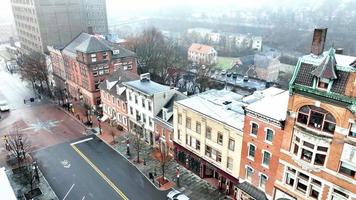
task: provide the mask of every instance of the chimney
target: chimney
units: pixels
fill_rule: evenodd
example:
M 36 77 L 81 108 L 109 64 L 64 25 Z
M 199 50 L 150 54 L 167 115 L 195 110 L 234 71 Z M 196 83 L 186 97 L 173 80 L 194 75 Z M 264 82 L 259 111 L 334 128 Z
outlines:
M 140 80 L 143 81 L 150 81 L 150 73 L 145 73 L 140 75 Z
M 337 48 L 335 51 L 336 54 L 343 54 L 344 48 Z
M 318 28 L 314 30 L 313 38 L 312 43 L 311 49 L 311 53 L 318 56 L 322 54 L 324 50 L 325 43 L 327 31 L 327 28 Z
M 93 27 L 91 26 L 90 26 L 86 29 L 88 29 L 87 32 L 88 30 L 88 34 L 93 35 L 94 35 Z

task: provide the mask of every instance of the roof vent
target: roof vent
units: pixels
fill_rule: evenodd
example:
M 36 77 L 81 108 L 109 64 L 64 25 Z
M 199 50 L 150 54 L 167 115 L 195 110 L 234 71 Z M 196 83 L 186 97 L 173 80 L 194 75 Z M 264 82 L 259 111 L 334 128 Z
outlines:
M 140 75 L 140 80 L 143 81 L 150 81 L 150 73 L 145 73 Z
M 225 101 L 224 100 L 223 105 L 227 105 L 233 103 L 230 101 Z
M 335 54 L 343 54 L 344 48 L 336 48 L 335 50 Z

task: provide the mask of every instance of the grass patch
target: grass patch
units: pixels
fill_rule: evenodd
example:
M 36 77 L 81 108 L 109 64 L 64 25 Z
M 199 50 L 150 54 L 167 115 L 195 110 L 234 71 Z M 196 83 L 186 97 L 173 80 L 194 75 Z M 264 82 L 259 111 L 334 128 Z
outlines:
M 218 57 L 218 63 L 216 67 L 220 69 L 228 70 L 229 69 L 233 66 L 233 61 L 237 58 L 231 57 Z

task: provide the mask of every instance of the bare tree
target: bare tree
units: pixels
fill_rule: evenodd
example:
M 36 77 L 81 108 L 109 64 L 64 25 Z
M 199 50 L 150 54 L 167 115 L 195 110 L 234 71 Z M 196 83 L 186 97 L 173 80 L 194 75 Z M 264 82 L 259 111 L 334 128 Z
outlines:
M 19 67 L 20 74 L 22 79 L 30 82 L 31 83 L 33 88 L 35 89 L 36 84 L 39 84 L 41 91 L 44 92 L 46 87 L 47 94 L 50 96 L 52 95 L 50 89 L 50 85 L 48 77 L 49 71 L 48 73 L 48 68 L 45 57 L 44 55 L 34 52 L 29 53 L 31 54 L 20 54 L 17 60 L 17 63 Z
M 137 155 L 137 163 L 140 163 L 140 153 L 142 149 L 142 144 L 143 146 L 141 138 L 143 134 L 143 127 L 136 127 L 135 130 L 136 134 L 133 139 L 133 147 L 136 151 Z
M 172 159 L 172 158 L 168 153 L 166 146 L 165 148 L 159 150 L 159 157 L 158 157 L 160 165 L 162 172 L 162 177 L 164 181 L 165 179 L 165 171 L 169 164 L 169 163 Z
M 18 129 L 16 126 L 12 132 L 11 130 L 10 134 L 6 135 L 4 139 L 6 148 L 16 159 L 19 165 L 26 157 L 28 152 L 30 151 L 31 147 L 30 141 L 28 139 L 25 134 L 20 134 Z

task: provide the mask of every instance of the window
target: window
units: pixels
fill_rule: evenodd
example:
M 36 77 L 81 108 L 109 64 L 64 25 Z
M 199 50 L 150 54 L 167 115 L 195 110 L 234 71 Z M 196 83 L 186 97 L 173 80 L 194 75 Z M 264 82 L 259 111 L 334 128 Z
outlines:
M 142 100 L 142 107 L 145 108 L 145 101 L 143 97 Z
M 103 52 L 102 56 L 103 54 L 103 59 L 106 60 L 107 58 L 108 53 L 107 52 Z
M 355 177 L 356 169 L 356 167 L 353 166 L 344 162 L 341 162 L 340 165 L 339 169 L 339 173 L 340 173 L 347 176 L 354 177 Z
M 191 128 L 191 118 L 187 117 L 186 120 L 186 128 L 192 129 Z
M 271 154 L 269 152 L 265 151 L 263 153 L 263 163 L 262 161 L 263 165 L 268 166 L 269 166 L 271 157 Z
M 342 191 L 334 188 L 331 194 L 331 200 L 347 200 L 349 199 L 349 195 Z
M 207 125 L 206 130 L 206 137 L 207 139 L 211 139 L 211 131 L 212 131 L 211 127 L 208 127 Z
M 333 134 L 336 126 L 336 122 L 334 117 L 327 111 L 321 108 L 319 108 L 315 106 L 304 106 L 299 109 L 298 113 L 297 122 L 304 124 L 314 129 L 321 130 L 321 131 Z
M 293 154 L 305 161 L 312 164 L 316 165 L 323 166 L 325 162 L 327 153 L 328 151 L 328 147 L 320 146 L 315 145 L 309 142 L 301 140 L 299 137 L 295 136 L 293 141 L 292 150 Z
M 191 136 L 187 136 L 188 138 L 188 142 L 187 144 L 193 148 L 197 150 L 200 150 L 200 141 Z
M 256 147 L 254 145 L 250 144 L 249 146 L 248 157 L 252 159 L 254 159 L 255 155 L 255 153 Z
M 153 124 L 152 119 L 153 118 L 149 117 L 149 126 L 151 126 L 152 128 Z
M 173 141 L 171 140 L 175 139 L 173 137 L 173 131 L 170 131 L 169 134 L 169 140 Z
M 151 111 L 152 109 L 152 107 L 151 102 L 148 102 L 148 110 Z
M 201 126 L 200 122 L 196 122 L 196 132 L 200 134 L 201 132 Z
M 221 145 L 223 144 L 223 134 L 220 132 L 218 132 L 217 137 L 217 143 Z
M 318 79 L 318 88 L 325 90 L 328 88 L 329 82 L 327 79 Z
M 146 122 L 146 116 L 143 112 L 142 116 L 142 120 L 145 124 Z
M 134 108 L 130 107 L 130 114 L 133 115 L 133 109 Z
M 98 75 L 98 71 L 93 71 L 92 73 L 94 77 L 97 77 Z
M 350 127 L 349 136 L 354 137 L 356 138 L 356 123 L 352 123 L 354 124 L 350 124 Z
M 178 114 L 178 124 L 182 124 L 182 114 Z
M 259 187 L 263 188 L 264 190 L 267 182 L 267 176 L 263 174 L 261 174 L 260 177 Z
M 130 91 L 128 95 L 129 97 L 129 101 L 132 101 L 132 93 Z
M 206 156 L 211 157 L 212 150 L 211 147 L 207 146 L 206 145 L 205 154 Z
M 301 172 L 297 172 L 297 170 L 287 167 L 285 174 L 285 183 L 291 187 L 292 189 L 302 193 L 308 197 L 312 198 L 313 199 L 319 199 L 321 194 L 322 183 L 306 174 Z
M 258 124 L 254 123 L 252 123 L 251 126 L 251 132 L 250 133 L 254 135 L 257 135 L 258 129 Z
M 253 169 L 251 167 L 247 167 L 246 170 L 246 180 L 247 180 L 251 182 L 253 174 Z
M 229 141 L 228 146 L 229 150 L 234 151 L 235 145 L 235 141 L 234 140 L 230 138 Z
M 266 136 L 265 135 L 265 140 L 269 142 L 272 142 L 274 134 L 273 130 L 272 130 L 268 128 L 267 128 L 265 132 Z
M 138 104 L 138 99 L 137 95 L 134 95 L 135 103 Z
M 227 160 L 227 169 L 232 170 L 233 168 L 233 159 L 230 157 L 228 157 Z
M 178 128 L 177 132 L 177 136 L 178 140 L 181 140 L 181 132 Z
M 96 56 L 96 54 L 90 54 L 91 60 L 92 62 L 96 62 L 97 61 Z

